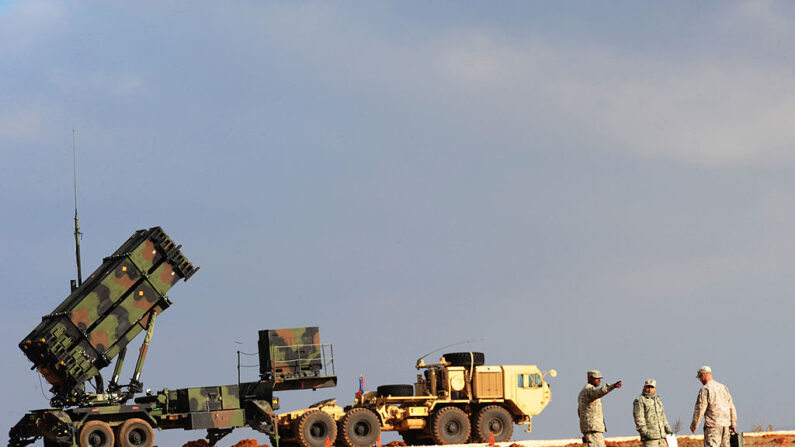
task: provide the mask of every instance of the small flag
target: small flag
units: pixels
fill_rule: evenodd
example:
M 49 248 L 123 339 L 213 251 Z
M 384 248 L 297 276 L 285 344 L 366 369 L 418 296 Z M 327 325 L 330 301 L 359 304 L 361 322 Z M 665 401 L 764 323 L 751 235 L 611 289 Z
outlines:
M 493 431 L 491 431 L 488 443 L 489 446 L 494 446 L 496 445 Z
M 380 433 L 379 432 L 377 443 L 377 447 L 383 447 L 382 445 Z
M 324 447 L 333 447 L 331 442 L 330 441 L 329 437 L 327 435 L 326 441 L 325 439 Z
M 358 378 L 359 384 L 359 389 L 356 394 L 356 397 L 359 398 L 364 394 L 365 378 L 363 374 Z

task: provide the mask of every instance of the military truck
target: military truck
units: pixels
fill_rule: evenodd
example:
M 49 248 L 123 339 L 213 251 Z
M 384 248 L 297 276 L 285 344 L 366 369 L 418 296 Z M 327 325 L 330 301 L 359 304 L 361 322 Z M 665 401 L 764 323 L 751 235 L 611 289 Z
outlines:
M 320 447 L 326 436 L 348 447 L 371 447 L 377 443 L 381 431 L 397 431 L 408 445 L 437 444 L 459 444 L 469 442 L 489 442 L 493 436 L 495 443 L 511 439 L 514 424 L 524 424 L 531 431 L 532 416 L 539 414 L 550 401 L 550 387 L 544 376 L 556 377 L 556 371 L 541 372 L 536 365 L 505 365 L 485 366 L 485 354 L 478 352 L 445 353 L 437 364 L 425 364 L 423 360 L 417 361 L 416 368 L 425 371 L 417 376 L 416 384 L 380 385 L 376 390 L 357 393 L 354 404 L 342 409 L 331 400 L 318 403 L 313 408 L 280 415 L 277 423 L 281 431 L 289 431 L 292 427 L 305 426 L 304 420 L 323 420 L 323 438 L 314 438 L 294 429 L 292 435 L 285 438 L 282 447 Z M 337 422 L 337 427 L 330 426 L 332 420 Z
M 137 396 L 144 389 L 140 378 L 156 317 L 171 306 L 171 302 L 165 293 L 181 279 L 187 280 L 199 269 L 190 263 L 181 250 L 159 226 L 136 232 L 117 250 L 81 285 L 74 284 L 70 295 L 26 337 L 19 344 L 21 350 L 51 385 L 51 408 L 29 411 L 9 432 L 9 447 L 23 447 L 43 438 L 46 447 L 153 447 L 155 429 L 206 429 L 208 442 L 213 445 L 237 427 L 250 427 L 278 439 L 275 412 L 279 402 L 272 394 L 278 390 L 313 389 L 336 386 L 333 359 L 333 346 L 320 344 L 318 327 L 259 331 L 258 347 L 260 376 L 258 381 L 227 385 L 162 390 Z M 145 334 L 130 383 L 122 385 L 119 381 L 128 344 L 145 330 Z M 107 387 L 100 372 L 116 358 L 116 364 Z

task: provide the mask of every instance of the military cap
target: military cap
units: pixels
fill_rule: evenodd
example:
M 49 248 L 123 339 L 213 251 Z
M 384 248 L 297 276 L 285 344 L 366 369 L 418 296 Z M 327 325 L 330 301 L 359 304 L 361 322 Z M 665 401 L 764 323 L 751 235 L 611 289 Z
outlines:
M 712 371 L 710 367 L 705 365 L 698 369 L 697 374 L 697 378 L 704 374 L 708 374 L 712 373 Z
M 646 379 L 644 385 L 645 386 L 649 386 L 657 388 L 656 387 L 656 380 L 652 379 Z
M 587 372 L 587 378 L 590 379 L 599 379 L 603 378 L 602 374 L 597 370 L 591 370 Z

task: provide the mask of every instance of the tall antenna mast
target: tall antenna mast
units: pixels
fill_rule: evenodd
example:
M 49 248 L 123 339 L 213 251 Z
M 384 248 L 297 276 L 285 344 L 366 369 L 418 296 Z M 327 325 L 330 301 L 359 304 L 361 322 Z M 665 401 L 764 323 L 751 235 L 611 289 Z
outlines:
M 77 207 L 77 192 L 76 169 L 76 154 L 75 135 L 75 131 L 73 128 L 73 168 L 74 190 L 74 204 L 75 210 L 74 221 L 75 225 L 74 230 L 77 269 L 78 285 L 82 285 L 81 259 L 80 250 L 80 241 L 82 233 L 80 232 L 79 225 L 79 219 Z

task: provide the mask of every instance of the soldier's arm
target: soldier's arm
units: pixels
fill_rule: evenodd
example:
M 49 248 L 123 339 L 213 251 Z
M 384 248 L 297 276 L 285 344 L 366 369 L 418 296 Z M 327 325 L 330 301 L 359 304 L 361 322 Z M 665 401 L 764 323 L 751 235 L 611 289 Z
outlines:
M 646 436 L 646 425 L 645 410 L 643 406 L 639 401 L 639 399 L 635 399 L 633 403 L 633 413 L 636 429 L 639 433 L 642 441 Z
M 615 384 L 607 384 L 598 388 L 594 388 L 590 389 L 588 393 L 588 397 L 589 401 L 593 401 L 606 395 L 611 391 L 617 387 L 616 385 L 622 382 L 618 382 Z
M 692 420 L 690 428 L 694 432 L 703 417 L 706 410 L 707 405 L 708 401 L 708 391 L 706 387 L 702 387 L 698 395 L 695 406 Z
M 733 402 L 733 400 L 730 394 L 729 393 L 730 414 L 731 428 L 732 430 L 736 430 L 737 424 L 737 414 L 735 406 Z M 728 393 L 728 388 L 727 390 L 727 395 Z

